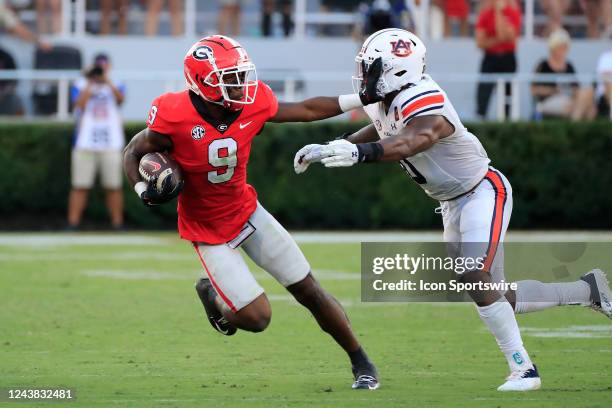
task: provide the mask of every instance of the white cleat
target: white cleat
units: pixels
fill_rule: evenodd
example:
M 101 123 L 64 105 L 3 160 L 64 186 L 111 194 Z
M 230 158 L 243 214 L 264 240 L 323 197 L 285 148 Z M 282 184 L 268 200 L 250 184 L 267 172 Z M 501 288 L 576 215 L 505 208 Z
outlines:
M 506 382 L 497 388 L 498 391 L 531 391 L 540 389 L 541 385 L 541 379 L 535 365 L 532 366 L 534 367 L 527 370 L 512 372 L 510 376 L 506 378 Z
M 612 292 L 610 289 L 609 283 L 605 273 L 599 269 L 594 269 L 581 277 L 580 279 L 588 283 L 591 289 L 591 303 L 587 306 L 594 310 L 600 312 L 612 320 Z

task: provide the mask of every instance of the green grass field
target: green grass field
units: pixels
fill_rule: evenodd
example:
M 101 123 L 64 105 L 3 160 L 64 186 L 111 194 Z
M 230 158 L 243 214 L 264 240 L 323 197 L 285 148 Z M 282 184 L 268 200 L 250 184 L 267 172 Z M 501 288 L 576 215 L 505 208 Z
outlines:
M 470 304 L 360 304 L 359 243 L 306 243 L 301 245 L 323 285 L 343 303 L 364 346 L 378 366 L 383 386 L 376 392 L 350 390 L 351 372 L 345 353 L 321 330 L 307 312 L 289 298 L 283 288 L 259 269 L 252 268 L 271 299 L 273 314 L 271 326 L 262 334 L 239 333 L 230 339 L 211 331 L 192 286 L 201 269 L 191 246 L 169 234 L 143 235 L 58 235 L 41 236 L 0 235 L 0 388 L 65 387 L 75 389 L 77 399 L 68 406 L 263 407 L 610 407 L 612 396 L 612 324 L 601 315 L 579 307 L 567 307 L 519 317 L 528 349 L 541 370 L 543 390 L 525 394 L 502 394 L 494 391 L 506 374 L 506 362 Z M 28 406 L 4 401 L 0 405 Z

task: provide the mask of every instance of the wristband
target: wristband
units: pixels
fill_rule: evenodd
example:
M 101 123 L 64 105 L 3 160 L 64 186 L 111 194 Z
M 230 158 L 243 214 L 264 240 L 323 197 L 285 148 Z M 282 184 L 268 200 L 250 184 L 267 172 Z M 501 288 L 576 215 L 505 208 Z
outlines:
M 137 195 L 140 197 L 142 196 L 142 193 L 146 191 L 148 187 L 148 185 L 146 182 L 142 181 L 139 182 L 134 185 L 134 189 Z
M 374 142 L 372 143 L 361 143 L 356 145 L 358 152 L 359 156 L 358 161 L 361 162 L 374 162 L 379 160 L 382 156 L 384 152 L 382 145 L 378 142 Z
M 344 95 L 340 95 L 338 98 L 338 102 L 341 110 L 345 112 L 362 107 L 363 105 L 359 95 L 357 94 L 348 94 Z

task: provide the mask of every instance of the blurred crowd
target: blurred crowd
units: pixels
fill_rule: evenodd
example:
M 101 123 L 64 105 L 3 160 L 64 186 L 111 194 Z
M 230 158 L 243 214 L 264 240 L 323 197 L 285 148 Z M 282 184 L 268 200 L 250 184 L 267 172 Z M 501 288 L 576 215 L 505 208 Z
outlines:
M 421 22 L 426 21 L 430 37 L 473 36 L 478 13 L 488 0 L 306 0 L 308 11 L 322 14 L 351 13 L 356 17 L 353 29 L 340 21 L 335 25 L 333 18 L 316 30 L 317 35 L 345 35 L 352 30 L 355 36 L 371 31 L 371 27 L 393 20 L 397 25 L 419 32 Z M 159 35 L 160 18 L 167 23 L 168 29 L 164 33 L 178 36 L 184 33 L 185 0 L 86 0 L 84 4 L 87 19 L 86 30 L 90 33 L 103 35 L 112 34 L 124 35 L 129 34 Z M 290 35 L 293 25 L 295 0 L 195 0 L 197 19 L 204 13 L 213 13 L 216 17 L 212 21 L 218 27 L 205 27 L 211 31 L 232 35 L 243 34 L 243 18 L 247 13 L 250 22 L 257 15 L 257 28 L 248 30 L 248 35 Z M 546 37 L 556 29 L 564 27 L 573 37 L 608 38 L 612 37 L 612 0 L 534 0 L 535 24 L 535 35 Z M 0 20 L 12 21 L 21 20 L 40 34 L 57 34 L 62 32 L 62 0 L 0 0 Z M 518 3 L 524 13 L 525 1 Z M 423 9 L 426 1 L 428 10 Z
M 464 37 L 473 35 L 476 29 L 476 23 L 481 10 L 487 7 L 488 0 L 430 0 L 427 19 L 422 17 L 425 12 L 423 5 L 425 0 L 375 0 L 371 2 L 362 2 L 359 7 L 361 18 L 361 26 L 366 32 L 370 31 L 368 26 L 388 18 L 401 22 L 401 26 L 406 27 L 415 31 L 420 31 L 419 22 L 425 20 L 428 25 L 428 33 L 431 38 L 454 37 L 460 36 Z M 612 38 L 612 0 L 534 0 L 534 32 L 536 36 L 546 37 L 555 30 L 564 27 L 570 31 L 573 37 L 602 38 Z M 526 6 L 525 2 L 515 1 L 515 5 L 523 14 Z

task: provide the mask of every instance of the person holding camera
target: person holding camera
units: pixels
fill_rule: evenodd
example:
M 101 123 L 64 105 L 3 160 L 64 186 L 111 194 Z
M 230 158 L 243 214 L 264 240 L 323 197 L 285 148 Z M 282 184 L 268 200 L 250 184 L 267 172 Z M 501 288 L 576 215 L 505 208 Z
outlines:
M 78 80 L 72 87 L 71 95 L 75 110 L 76 124 L 75 138 L 73 143 L 71 176 L 72 188 L 69 198 L 68 213 L 68 230 L 77 230 L 87 203 L 88 194 L 94 183 L 95 177 L 99 173 L 102 186 L 105 190 L 107 207 L 109 211 L 113 229 L 123 229 L 122 152 L 125 142 L 122 120 L 119 109 L 125 97 L 125 90 L 123 85 L 115 83 L 109 79 L 110 60 L 106 54 L 97 54 L 92 65 L 86 72 L 85 77 Z

